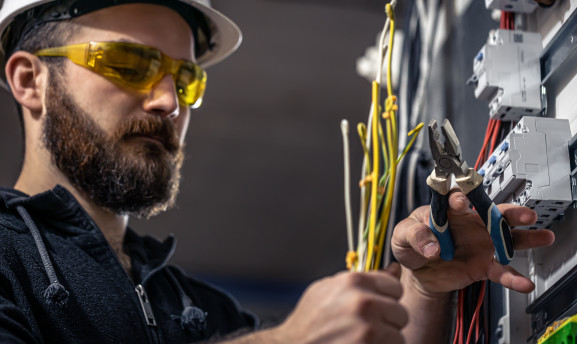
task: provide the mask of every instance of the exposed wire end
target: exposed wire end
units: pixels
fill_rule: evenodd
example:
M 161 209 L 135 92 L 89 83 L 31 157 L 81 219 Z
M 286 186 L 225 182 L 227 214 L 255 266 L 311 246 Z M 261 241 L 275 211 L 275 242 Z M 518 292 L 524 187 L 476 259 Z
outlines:
M 412 146 L 417 137 L 424 125 L 425 124 L 421 122 L 406 135 L 412 137 L 397 160 L 397 164 L 399 164 L 402 158 L 405 156 Z

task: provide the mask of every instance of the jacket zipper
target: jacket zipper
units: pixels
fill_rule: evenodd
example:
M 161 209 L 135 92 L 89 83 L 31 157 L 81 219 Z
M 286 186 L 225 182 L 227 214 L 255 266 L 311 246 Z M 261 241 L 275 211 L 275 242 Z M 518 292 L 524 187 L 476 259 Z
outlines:
M 142 308 L 143 313 L 146 323 L 149 327 L 149 328 L 152 333 L 153 339 L 155 343 L 160 343 L 160 340 L 158 336 L 157 329 L 157 324 L 146 292 L 144 288 L 140 283 L 135 287 L 135 291 L 137 295 Z

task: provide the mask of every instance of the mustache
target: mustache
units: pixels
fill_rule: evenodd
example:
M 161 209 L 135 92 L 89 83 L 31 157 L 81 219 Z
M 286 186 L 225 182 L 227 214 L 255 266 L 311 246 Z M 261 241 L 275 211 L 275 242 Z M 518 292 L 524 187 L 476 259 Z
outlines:
M 174 154 L 179 150 L 180 146 L 179 140 L 175 126 L 173 122 L 168 120 L 163 119 L 159 116 L 152 116 L 145 119 L 129 119 L 121 124 L 117 130 L 114 136 L 116 142 L 133 136 L 145 136 L 161 141 L 167 151 Z

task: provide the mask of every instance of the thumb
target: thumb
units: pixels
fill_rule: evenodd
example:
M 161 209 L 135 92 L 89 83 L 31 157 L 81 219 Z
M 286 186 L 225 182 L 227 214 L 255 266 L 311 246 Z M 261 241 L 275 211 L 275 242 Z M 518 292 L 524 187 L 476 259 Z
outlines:
M 398 279 L 400 279 L 401 273 L 401 267 L 399 263 L 395 262 L 393 262 L 384 269 L 384 271 L 389 273 L 396 277 Z

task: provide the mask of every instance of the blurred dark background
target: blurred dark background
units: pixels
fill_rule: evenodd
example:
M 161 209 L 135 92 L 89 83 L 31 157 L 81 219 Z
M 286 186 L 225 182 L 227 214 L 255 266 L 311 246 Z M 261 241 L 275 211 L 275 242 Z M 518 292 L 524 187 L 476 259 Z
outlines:
M 366 121 L 370 106 L 370 83 L 356 73 L 356 61 L 373 45 L 385 21 L 384 2 L 371 0 L 212 0 L 213 6 L 233 19 L 243 31 L 244 39 L 238 51 L 224 62 L 208 69 L 208 86 L 203 106 L 193 113 L 188 134 L 182 185 L 177 207 L 148 221 L 133 220 L 130 225 L 139 232 L 148 233 L 160 239 L 173 232 L 179 241 L 172 261 L 195 276 L 217 284 L 233 293 L 243 305 L 268 320 L 279 320 L 291 309 L 305 287 L 314 280 L 345 268 L 346 241 L 343 193 L 343 164 L 340 120 L 346 118 L 351 122 L 352 186 L 360 176 L 361 152 L 354 130 L 357 122 Z M 21 156 L 21 138 L 13 103 L 4 91 L 1 96 L 0 137 L 0 184 L 12 186 L 16 178 Z M 458 103 L 463 108 L 464 98 L 474 101 L 471 90 L 464 87 L 475 53 L 484 42 L 487 31 L 481 28 L 475 39 L 467 38 L 469 49 L 459 45 L 449 46 L 449 54 L 460 54 L 464 68 L 448 73 L 459 80 L 454 86 Z M 395 13 L 402 25 L 403 4 L 402 0 Z M 481 137 L 484 131 L 482 123 L 471 135 Z M 357 218 L 356 193 L 353 193 L 353 215 Z M 452 122 L 456 131 L 467 129 L 464 124 Z M 486 113 L 486 104 L 478 103 L 482 114 Z

